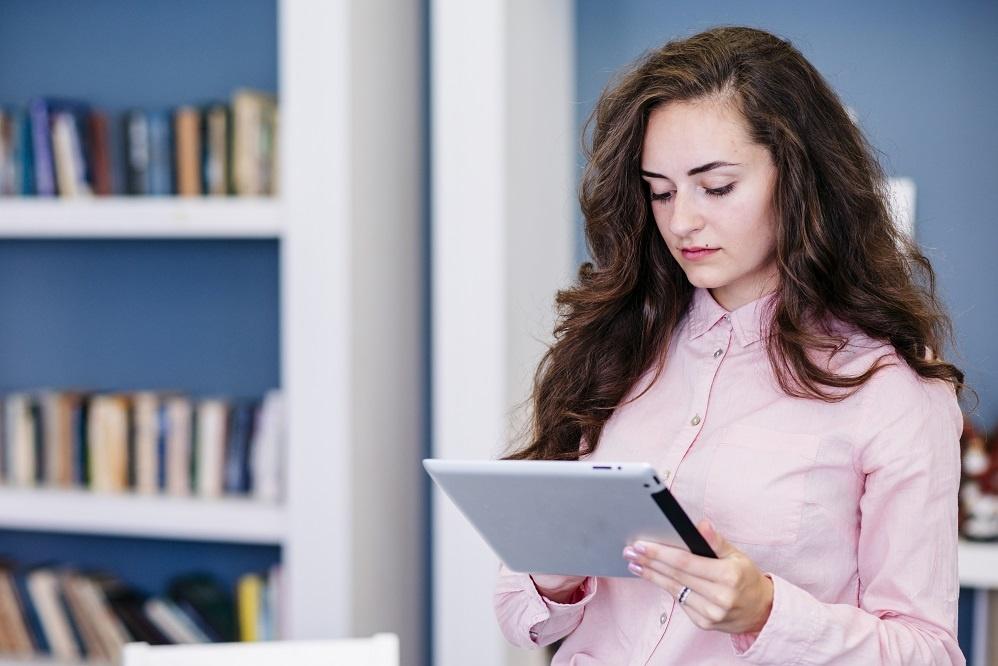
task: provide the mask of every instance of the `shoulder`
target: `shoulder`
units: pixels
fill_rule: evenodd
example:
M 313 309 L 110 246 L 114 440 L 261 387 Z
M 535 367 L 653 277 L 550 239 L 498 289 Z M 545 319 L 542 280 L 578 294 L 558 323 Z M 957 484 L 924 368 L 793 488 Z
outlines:
M 853 404 L 854 424 L 858 455 L 868 463 L 888 457 L 896 458 L 949 456 L 950 452 L 956 451 L 963 426 L 963 416 L 952 383 L 920 376 L 890 344 L 872 339 L 860 333 L 852 333 L 833 364 L 838 374 L 855 376 L 875 367 L 880 368 L 847 400 Z

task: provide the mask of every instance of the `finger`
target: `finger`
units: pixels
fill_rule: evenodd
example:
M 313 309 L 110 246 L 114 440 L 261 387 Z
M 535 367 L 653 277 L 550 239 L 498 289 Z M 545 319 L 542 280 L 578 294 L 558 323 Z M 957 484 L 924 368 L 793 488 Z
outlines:
M 722 558 L 738 550 L 733 546 L 718 532 L 709 519 L 703 519 L 697 525 L 698 530 L 714 551 L 718 558 Z
M 730 578 L 729 563 L 717 559 L 699 556 L 681 548 L 653 542 L 643 541 L 638 541 L 633 544 L 632 548 L 639 556 L 659 561 L 673 568 L 712 582 L 723 583 Z
M 731 589 L 713 581 L 699 577 L 669 566 L 661 562 L 654 560 L 641 559 L 637 562 L 643 567 L 654 571 L 678 583 L 677 589 L 686 586 L 698 592 L 698 594 L 717 606 L 724 606 L 726 601 L 731 598 Z
M 693 599 L 694 594 L 691 592 L 684 603 L 679 605 L 686 614 L 695 625 L 702 629 L 707 630 L 715 629 L 717 627 L 716 623 L 707 616 L 704 611 L 699 608 L 695 599 Z

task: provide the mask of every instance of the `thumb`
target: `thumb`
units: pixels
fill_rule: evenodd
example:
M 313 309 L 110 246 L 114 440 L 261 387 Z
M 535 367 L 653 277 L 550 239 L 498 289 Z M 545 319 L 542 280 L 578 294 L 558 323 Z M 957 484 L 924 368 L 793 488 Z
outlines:
M 698 529 L 704 538 L 720 559 L 738 550 L 723 538 L 717 531 L 709 519 L 703 519 L 697 525 Z

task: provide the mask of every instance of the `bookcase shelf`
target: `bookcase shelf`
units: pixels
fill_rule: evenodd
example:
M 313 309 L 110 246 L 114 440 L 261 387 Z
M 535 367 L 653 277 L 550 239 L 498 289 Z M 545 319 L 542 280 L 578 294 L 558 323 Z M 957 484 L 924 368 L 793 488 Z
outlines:
M 961 541 L 959 545 L 959 576 L 961 585 L 967 587 L 998 589 L 998 543 L 984 543 Z
M 271 545 L 281 545 L 285 535 L 285 511 L 283 506 L 242 498 L 211 499 L 100 493 L 83 490 L 34 489 L 2 487 L 0 491 L 0 528 L 74 533 Z
M 424 5 L 394 0 L 315 3 L 304 0 L 275 0 L 281 196 L 277 198 L 116 197 L 85 199 L 0 198 L 0 238 L 33 240 L 142 239 L 275 239 L 278 246 L 279 387 L 286 398 L 286 436 L 282 462 L 284 504 L 275 507 L 233 498 L 219 501 L 0 487 L 0 529 L 280 546 L 282 585 L 282 636 L 291 639 L 324 639 L 391 631 L 400 635 L 404 663 L 423 665 L 427 634 L 425 481 L 421 469 L 426 378 L 422 364 L 426 283 L 423 229 L 424 194 L 423 61 Z M 54 92 L 100 102 L 97 86 L 77 92 L 56 83 Z M 112 25 L 102 39 L 123 39 L 129 30 Z M 168 314 L 182 320 L 187 304 L 170 302 Z M 72 564 L 72 551 L 41 554 Z M 192 51 L 182 34 L 177 34 L 176 51 Z M 99 325 L 129 326 L 126 314 Z M 190 244 L 177 244 L 178 271 Z M 175 101 L 212 97 L 183 91 Z M 392 187 L 385 188 L 384 164 L 393 169 Z M 242 2 L 229 2 L 233 15 L 243 13 Z M 173 544 L 150 544 L 168 555 Z M 37 16 L 22 17 L 24 31 Z M 123 242 L 121 253 L 137 250 Z M 169 6 L 163 12 L 189 13 Z M 388 607 L 377 600 L 395 598 Z
M 0 666 L 111 666 L 109 662 L 95 661 L 64 661 L 42 658 L 17 658 L 10 656 L 0 656 Z
M 82 199 L 12 198 L 0 198 L 0 238 L 280 238 L 283 230 L 282 202 L 277 199 L 248 197 L 242 198 L 117 197 Z

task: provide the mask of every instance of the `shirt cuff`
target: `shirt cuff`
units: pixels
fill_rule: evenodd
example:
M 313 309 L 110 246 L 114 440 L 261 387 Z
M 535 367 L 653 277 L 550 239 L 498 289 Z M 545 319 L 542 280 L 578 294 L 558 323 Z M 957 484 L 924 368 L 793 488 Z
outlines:
M 531 579 L 531 584 L 533 601 L 532 606 L 536 606 L 536 612 L 530 618 L 530 624 L 527 628 L 531 641 L 538 645 L 545 645 L 566 635 L 576 628 L 581 620 L 584 608 L 594 596 L 598 588 L 597 577 L 587 577 L 580 586 L 580 590 L 574 595 L 572 603 L 558 603 L 541 595 Z
M 753 664 L 766 665 L 781 665 L 796 664 L 818 635 L 819 623 L 818 610 L 815 599 L 811 595 L 774 574 L 766 573 L 773 580 L 773 603 L 769 618 L 759 633 L 732 634 L 730 638 L 735 655 Z

